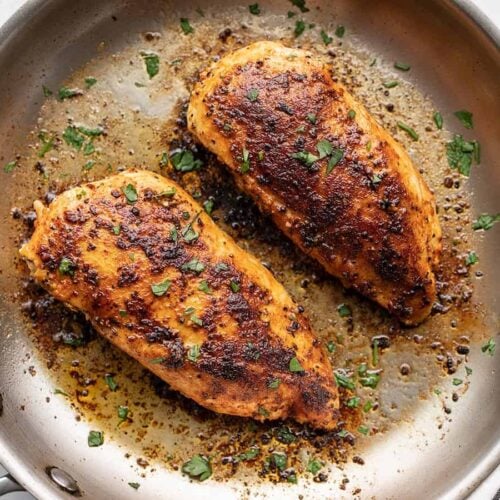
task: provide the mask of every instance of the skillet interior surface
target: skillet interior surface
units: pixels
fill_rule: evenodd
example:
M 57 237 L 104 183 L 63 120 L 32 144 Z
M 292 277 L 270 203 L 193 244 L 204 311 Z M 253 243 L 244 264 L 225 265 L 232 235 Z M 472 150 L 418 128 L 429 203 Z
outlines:
M 45 473 L 47 466 L 60 466 L 76 479 L 83 495 L 89 498 L 187 498 L 270 496 L 413 498 L 466 496 L 498 463 L 500 455 L 499 398 L 496 383 L 500 357 L 482 354 L 481 345 L 498 333 L 498 286 L 500 271 L 494 259 L 500 250 L 500 228 L 472 234 L 471 222 L 479 213 L 499 211 L 499 113 L 500 66 L 497 47 L 489 37 L 452 3 L 425 1 L 365 1 L 311 2 L 305 14 L 287 2 L 260 3 L 261 16 L 250 16 L 247 5 L 228 2 L 131 2 L 111 1 L 31 1 L 3 30 L 0 48 L 0 156 L 5 164 L 20 155 L 12 173 L 1 172 L 4 193 L 0 200 L 0 438 L 0 460 L 38 498 L 64 498 L 68 494 L 56 489 Z M 26 280 L 26 268 L 17 260 L 16 249 L 29 232 L 29 203 L 82 181 L 99 178 L 120 167 L 141 166 L 160 171 L 162 153 L 176 146 L 193 146 L 183 132 L 183 106 L 198 69 L 225 51 L 258 38 L 282 39 L 287 43 L 315 49 L 329 60 L 349 89 L 403 142 L 436 193 L 447 246 L 442 274 L 451 284 L 443 288 L 440 311 L 418 329 L 401 329 L 374 306 L 343 289 L 295 251 L 257 214 L 252 204 L 238 198 L 223 169 L 201 151 L 208 173 L 176 179 L 193 192 L 215 197 L 217 221 L 245 247 L 266 262 L 299 302 L 303 303 L 322 339 L 334 339 L 338 347 L 332 358 L 337 367 L 366 360 L 373 335 L 388 334 L 393 346 L 381 355 L 382 379 L 379 393 L 362 392 L 363 399 L 377 402 L 379 412 L 368 422 L 372 431 L 329 468 L 327 482 L 313 482 L 311 474 L 300 475 L 297 485 L 258 476 L 259 469 L 241 466 L 236 472 L 221 463 L 223 455 L 240 451 L 233 441 L 247 441 L 248 423 L 205 415 L 152 384 L 143 371 L 97 338 L 81 349 L 47 349 L 51 324 L 39 324 L 40 309 L 54 310 Z M 106 136 L 97 155 L 85 158 L 55 140 L 55 151 L 37 160 L 40 130 L 63 131 L 69 117 L 84 123 L 103 116 L 102 108 L 107 108 Z M 468 180 L 448 170 L 444 146 L 454 132 L 483 144 L 481 161 Z M 175 470 L 189 454 L 212 452 L 217 481 L 192 482 Z M 42 85 L 55 91 L 63 85 L 78 86 L 90 75 L 98 81 L 82 98 L 60 102 L 43 96 Z M 162 64 L 158 77 L 148 82 L 140 50 L 159 52 Z M 114 373 L 121 387 L 115 395 L 96 383 L 81 391 L 90 373 L 99 381 L 107 371 Z M 126 399 L 134 411 L 134 421 L 118 429 L 114 409 Z M 474 131 L 464 130 L 451 112 L 466 108 L 474 113 Z M 422 136 L 415 144 L 393 126 L 397 119 L 411 123 Z M 105 428 L 106 444 L 96 449 L 87 447 L 88 430 Z M 481 257 L 476 269 L 466 269 L 458 263 L 471 248 Z M 297 18 L 316 24 L 295 41 L 293 31 Z M 436 131 L 431 116 L 438 108 L 445 118 L 445 131 Z M 179 28 L 179 18 L 188 17 L 196 32 L 185 36 Z M 401 75 L 392 68 L 393 61 L 411 62 L 411 72 Z M 337 307 L 345 302 L 353 310 L 352 318 L 339 318 Z M 326 48 L 319 35 L 320 25 L 331 33 L 334 41 Z M 466 358 L 455 355 L 457 345 L 465 343 L 471 348 Z M 260 446 L 265 449 L 264 435 L 274 432 L 266 428 L 256 430 Z M 402 83 L 389 91 L 381 82 L 399 79 Z M 343 39 L 332 34 L 340 23 L 347 28 Z M 442 378 L 443 367 L 462 383 L 453 386 L 452 377 Z M 56 387 L 78 397 L 68 398 L 53 393 Z M 293 452 L 297 465 L 304 459 L 298 446 Z M 402 376 L 400 366 L 408 364 L 412 373 Z M 141 483 L 139 492 L 128 486 L 129 481 Z M 13 220 L 13 207 L 18 207 L 20 220 Z M 431 347 L 432 342 L 441 342 L 442 348 Z

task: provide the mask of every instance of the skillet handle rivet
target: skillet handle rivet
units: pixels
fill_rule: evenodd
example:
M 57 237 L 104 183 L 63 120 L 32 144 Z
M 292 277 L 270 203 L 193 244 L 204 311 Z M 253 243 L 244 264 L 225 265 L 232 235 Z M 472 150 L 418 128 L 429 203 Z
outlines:
M 73 478 L 73 477 L 63 470 L 59 468 L 55 467 L 47 467 L 46 471 L 50 479 L 58 486 L 62 489 L 70 493 L 75 494 L 79 494 L 80 490 L 77 483 Z

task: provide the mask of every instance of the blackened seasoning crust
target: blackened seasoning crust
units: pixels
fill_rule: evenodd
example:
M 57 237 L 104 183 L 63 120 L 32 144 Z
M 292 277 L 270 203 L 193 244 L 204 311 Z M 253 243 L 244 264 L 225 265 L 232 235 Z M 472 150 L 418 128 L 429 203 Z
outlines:
M 38 221 L 32 240 L 20 250 L 23 256 L 32 261 L 35 277 L 58 299 L 85 313 L 98 332 L 139 361 L 175 389 L 211 410 L 263 420 L 291 417 L 316 427 L 333 429 L 337 419 L 338 396 L 328 358 L 310 330 L 309 324 L 283 288 L 259 262 L 240 248 L 216 226 L 189 195 L 171 181 L 147 171 L 124 173 L 60 194 L 47 209 L 37 203 Z M 291 360 L 300 362 L 303 371 L 291 371 Z M 164 198 L 160 194 L 174 189 L 176 195 Z M 280 383 L 270 386 L 270 381 L 278 379 Z M 125 192 L 136 193 L 127 199 Z

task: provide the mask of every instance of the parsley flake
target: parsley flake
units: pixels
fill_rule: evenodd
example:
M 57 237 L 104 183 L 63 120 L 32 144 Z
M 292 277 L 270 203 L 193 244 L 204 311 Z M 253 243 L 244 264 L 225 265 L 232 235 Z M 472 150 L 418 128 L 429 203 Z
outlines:
M 490 338 L 487 343 L 482 346 L 481 349 L 482 352 L 491 356 L 493 356 L 495 352 L 496 347 L 496 343 L 494 339 Z
M 136 490 L 140 487 L 140 484 L 136 482 L 128 482 L 128 485 L 132 488 Z
M 209 478 L 212 473 L 212 469 L 210 463 L 208 459 L 200 455 L 196 455 L 182 465 L 182 472 L 193 478 L 203 481 Z
M 467 266 L 471 266 L 479 262 L 479 259 L 477 255 L 474 251 L 470 251 L 467 255 L 465 259 L 465 263 Z
M 352 311 L 351 309 L 348 305 L 344 304 L 340 304 L 337 308 L 338 313 L 340 317 L 348 317 L 352 315 Z
M 433 118 L 435 124 L 437 128 L 437 129 L 441 130 L 443 126 L 443 119 L 442 114 L 438 111 L 434 113 Z
M 165 280 L 161 282 L 156 284 L 152 284 L 151 287 L 152 293 L 156 296 L 163 296 L 169 289 L 172 283 L 172 281 L 168 279 L 165 279 Z
M 65 87 L 61 87 L 58 92 L 58 97 L 60 101 L 61 101 L 79 96 L 83 94 L 82 90 L 76 89 L 77 88 L 72 89 Z
M 86 88 L 89 89 L 97 83 L 97 79 L 93 77 L 87 77 L 84 79 Z
M 91 430 L 88 435 L 88 446 L 91 447 L 97 447 L 101 446 L 104 442 L 104 436 L 103 432 Z
M 17 165 L 17 160 L 13 160 L 13 161 L 8 162 L 4 167 L 3 169 L 5 173 L 10 173 L 14 170 Z
M 185 264 L 182 265 L 181 268 L 184 271 L 188 271 L 192 272 L 196 274 L 200 274 L 205 268 L 204 264 L 197 259 L 195 258 Z
M 251 4 L 248 6 L 250 14 L 258 16 L 261 12 L 260 7 L 258 3 L 254 3 L 256 4 Z
M 418 141 L 419 137 L 415 130 L 409 126 L 402 122 L 397 122 L 397 127 L 406 132 L 414 141 Z
M 309 460 L 307 466 L 306 470 L 312 474 L 315 475 L 323 468 L 324 464 L 324 463 L 314 458 Z
M 190 24 L 188 19 L 186 18 L 181 18 L 180 21 L 180 25 L 183 32 L 186 35 L 193 33 L 194 31 L 193 27 Z
M 277 389 L 281 383 L 281 380 L 278 378 L 276 378 L 272 380 L 267 384 L 268 388 L 273 389 Z
M 134 185 L 130 184 L 128 184 L 122 188 L 122 192 L 123 192 L 129 204 L 132 204 L 138 201 L 138 194 L 136 189 Z
M 247 97 L 251 102 L 255 102 L 258 98 L 259 94 L 259 89 L 255 88 L 251 88 L 247 93 Z
M 321 30 L 320 35 L 324 44 L 327 46 L 333 41 L 333 38 L 328 35 L 324 30 Z
M 301 152 L 294 153 L 290 156 L 294 159 L 296 159 L 300 161 L 308 167 L 311 167 L 315 162 L 319 160 L 319 157 L 309 152 L 305 151 L 299 151 Z
M 355 390 L 356 387 L 354 382 L 352 378 L 341 372 L 337 370 L 335 372 L 334 370 L 334 375 L 336 382 L 338 386 L 346 388 L 350 390 Z
M 66 275 L 73 276 L 76 267 L 73 261 L 66 257 L 63 257 L 60 262 L 58 269 L 61 274 Z
M 304 21 L 302 20 L 297 20 L 295 24 L 295 26 L 294 33 L 295 37 L 300 37 L 298 36 L 302 35 L 306 28 L 306 25 Z
M 209 283 L 205 280 L 202 280 L 199 284 L 197 289 L 209 295 L 212 294 L 212 291 L 208 284 Z
M 104 378 L 106 383 L 111 391 L 115 392 L 117 390 L 118 386 L 112 375 L 108 374 L 106 374 Z
M 458 134 L 454 136 L 452 141 L 448 142 L 446 146 L 448 163 L 450 168 L 458 170 L 462 175 L 469 176 L 473 162 L 480 163 L 480 147 L 478 141 L 465 141 L 462 136 Z
M 200 351 L 201 349 L 199 345 L 197 344 L 193 344 L 189 349 L 187 353 L 187 359 L 193 362 L 196 362 L 200 355 Z
M 245 173 L 247 173 L 250 169 L 250 164 L 249 151 L 245 148 L 243 148 L 242 157 L 242 162 L 240 166 L 240 172 L 244 174 Z
M 470 112 L 466 110 L 461 110 L 454 112 L 454 114 L 459 120 L 465 128 L 469 129 L 473 129 L 473 114 Z
M 342 25 L 338 25 L 335 31 L 335 35 L 339 38 L 342 38 L 345 34 L 346 28 Z
M 472 226 L 474 230 L 488 230 L 492 228 L 494 224 L 500 221 L 500 213 L 493 215 L 484 213 L 479 215 L 477 219 L 474 221 Z
M 303 372 L 304 372 L 304 369 L 297 358 L 298 357 L 292 357 L 289 363 L 289 370 L 294 373 Z
M 158 55 L 152 52 L 144 51 L 140 53 L 143 58 L 149 78 L 151 79 L 156 76 L 159 72 L 160 64 L 160 60 Z
M 394 68 L 399 69 L 397 70 L 403 71 L 405 72 L 410 70 L 411 68 L 411 66 L 405 63 L 399 62 L 395 62 L 394 64 Z
M 306 7 L 306 3 L 305 0 L 290 0 L 291 3 L 298 8 L 299 8 L 302 13 L 310 12 L 308 11 L 310 10 Z

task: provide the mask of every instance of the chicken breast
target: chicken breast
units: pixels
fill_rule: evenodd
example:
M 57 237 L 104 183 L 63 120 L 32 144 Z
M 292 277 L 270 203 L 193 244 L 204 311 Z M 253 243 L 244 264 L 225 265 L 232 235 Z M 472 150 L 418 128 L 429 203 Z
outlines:
M 405 151 L 348 92 L 336 79 L 327 65 L 307 51 L 287 48 L 276 42 L 258 42 L 225 56 L 203 73 L 192 93 L 188 111 L 188 127 L 201 143 L 225 163 L 234 176 L 239 187 L 253 197 L 263 211 L 272 215 L 278 227 L 305 252 L 319 261 L 328 272 L 340 279 L 345 286 L 351 287 L 380 304 L 407 324 L 419 323 L 429 314 L 437 293 L 433 269 L 439 257 L 441 234 L 433 196 Z
M 53 296 L 85 314 L 99 333 L 164 380 L 173 388 L 205 407 L 220 413 L 251 417 L 258 420 L 291 418 L 325 429 L 334 429 L 337 416 L 338 396 L 329 359 L 303 316 L 286 291 L 254 257 L 244 251 L 222 231 L 193 199 L 172 181 L 147 171 L 123 173 L 69 190 L 58 196 L 47 208 L 36 201 L 37 220 L 33 237 L 19 251 L 28 261 L 33 275 Z

